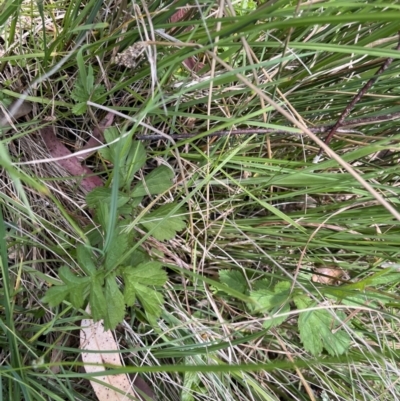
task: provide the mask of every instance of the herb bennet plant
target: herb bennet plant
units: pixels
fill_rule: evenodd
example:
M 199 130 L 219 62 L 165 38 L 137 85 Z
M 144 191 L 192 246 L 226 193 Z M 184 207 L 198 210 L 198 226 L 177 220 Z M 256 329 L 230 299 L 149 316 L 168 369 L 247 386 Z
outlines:
M 163 303 L 163 295 L 157 290 L 167 282 L 167 276 L 160 262 L 151 260 L 137 244 L 137 234 L 126 229 L 127 221 L 131 221 L 137 216 L 137 208 L 146 195 L 160 195 L 171 187 L 174 174 L 170 168 L 162 165 L 154 169 L 140 181 L 133 183 L 135 174 L 143 167 L 146 161 L 146 150 L 140 141 L 132 141 L 128 135 L 116 144 L 115 139 L 121 135 L 116 128 L 106 129 L 105 137 L 110 147 L 101 149 L 101 155 L 113 163 L 114 169 L 119 175 L 115 181 L 119 183 L 116 202 L 113 202 L 113 188 L 97 188 L 88 194 L 86 200 L 101 228 L 100 235 L 98 231 L 94 231 L 94 235 L 88 235 L 89 243 L 77 245 L 76 256 L 82 272 L 78 274 L 65 265 L 59 269 L 60 284 L 50 287 L 42 301 L 52 306 L 57 306 L 66 299 L 76 308 L 82 308 L 88 299 L 94 321 L 104 319 L 105 329 L 113 329 L 124 319 L 126 306 L 133 306 L 138 300 L 143 308 L 149 321 L 154 322 L 161 314 Z M 176 233 L 186 227 L 184 210 L 175 203 L 168 203 L 148 212 L 138 223 L 138 227 L 160 240 L 172 239 Z M 118 277 L 123 277 L 123 291 L 117 283 Z M 111 218 L 112 214 L 119 216 L 113 225 Z M 113 233 L 107 237 L 107 231 L 111 229 Z M 107 238 L 112 239 L 106 248 Z

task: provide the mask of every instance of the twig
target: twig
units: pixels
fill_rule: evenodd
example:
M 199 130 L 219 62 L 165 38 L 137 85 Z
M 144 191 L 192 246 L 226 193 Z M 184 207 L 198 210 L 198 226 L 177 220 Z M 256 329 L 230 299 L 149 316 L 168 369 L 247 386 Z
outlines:
M 346 107 L 342 114 L 336 123 L 331 129 L 325 140 L 325 144 L 328 146 L 332 138 L 344 121 L 356 104 L 365 94 L 372 86 L 376 82 L 379 77 L 390 65 L 394 59 L 392 58 L 388 58 L 375 74 L 361 89 L 358 93 L 351 101 Z M 319 159 L 323 152 L 321 148 L 315 159 Z M 400 50 L 400 31 L 399 33 L 399 41 L 397 46 L 395 50 Z
M 246 129 L 223 130 L 204 135 L 204 137 L 219 137 L 233 135 L 263 135 L 272 133 L 277 134 L 302 135 L 300 133 L 296 133 L 292 131 L 275 129 L 271 128 L 266 129 L 256 128 L 248 128 Z M 378 116 L 354 119 L 342 122 L 342 128 L 355 127 L 362 125 L 374 124 L 380 122 L 391 121 L 400 118 L 400 112 Z M 316 127 L 309 128 L 312 133 L 323 133 L 333 129 L 334 125 L 323 125 Z M 134 139 L 143 140 L 156 140 L 165 139 L 165 137 L 159 134 L 149 135 L 137 135 Z M 173 139 L 186 139 L 195 137 L 202 134 L 200 131 L 195 133 L 187 134 L 174 134 L 168 136 Z

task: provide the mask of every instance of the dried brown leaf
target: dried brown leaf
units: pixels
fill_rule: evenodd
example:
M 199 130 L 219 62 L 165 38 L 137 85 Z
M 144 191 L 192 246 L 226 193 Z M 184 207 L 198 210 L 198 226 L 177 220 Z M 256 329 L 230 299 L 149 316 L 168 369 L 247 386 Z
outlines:
M 82 352 L 82 359 L 84 364 L 84 368 L 87 373 L 95 373 L 105 371 L 104 365 L 113 365 L 116 367 L 122 366 L 117 344 L 111 331 L 104 331 L 104 327 L 102 321 L 96 322 L 90 319 L 83 319 L 81 323 L 80 340 L 80 346 L 82 351 L 93 351 L 91 352 Z M 96 381 L 90 381 L 94 391 L 99 401 L 107 401 L 111 400 L 120 401 L 125 401 L 135 399 L 135 395 L 132 389 L 132 384 L 126 374 L 119 374 L 117 375 L 112 375 L 96 376 Z M 112 387 L 121 390 L 116 392 Z M 111 352 L 104 353 L 104 351 L 117 351 Z M 99 383 L 98 381 L 105 383 L 103 384 Z
M 118 352 L 118 346 L 111 331 L 104 331 L 103 321 L 95 322 L 90 319 L 83 319 L 81 323 L 80 340 L 80 348 L 84 351 L 98 351 L 96 352 L 83 352 L 82 357 L 84 368 L 87 373 L 95 373 L 105 371 L 104 365 L 112 365 L 116 367 L 122 366 L 120 355 Z M 135 400 L 139 399 L 144 400 L 155 399 L 155 395 L 147 383 L 141 378 L 137 376 L 132 381 L 126 374 L 112 375 L 96 376 L 96 381 L 90 381 L 99 401 L 107 401 L 111 400 L 120 401 Z M 133 387 L 139 390 L 140 394 L 134 392 Z M 86 312 L 90 315 L 90 309 L 88 305 Z M 113 387 L 120 390 L 119 392 L 110 387 Z M 99 380 L 105 384 L 98 383 Z M 145 394 L 145 398 L 140 395 Z
M 95 176 L 89 168 L 81 165 L 77 157 L 73 156 L 66 159 L 58 160 L 57 163 L 73 176 L 82 176 L 80 183 L 81 188 L 86 191 L 89 192 L 95 188 L 103 185 L 102 181 L 99 177 Z M 56 136 L 52 127 L 46 127 L 40 130 L 43 139 L 52 157 L 57 158 L 71 155 L 72 153 Z
M 317 283 L 329 285 L 336 284 L 345 274 L 345 273 L 342 269 L 334 267 L 321 267 L 314 269 L 315 272 L 312 277 L 312 281 Z

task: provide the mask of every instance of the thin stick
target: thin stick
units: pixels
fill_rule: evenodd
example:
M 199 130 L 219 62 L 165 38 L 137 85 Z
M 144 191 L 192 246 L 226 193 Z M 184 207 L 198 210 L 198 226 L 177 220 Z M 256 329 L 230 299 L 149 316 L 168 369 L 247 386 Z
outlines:
M 351 101 L 346 107 L 342 114 L 336 123 L 331 129 L 325 140 L 325 144 L 328 146 L 332 138 L 344 121 L 356 104 L 365 94 L 372 86 L 376 82 L 379 77 L 390 65 L 393 61 L 393 58 L 388 58 L 375 74 L 361 89 L 358 93 Z M 399 33 L 399 41 L 397 46 L 395 50 L 400 50 L 400 31 Z M 319 159 L 323 152 L 322 148 L 321 148 L 316 158 Z
M 218 131 L 202 136 L 205 137 L 219 137 L 233 135 L 263 135 L 272 133 L 279 134 L 299 135 L 303 134 L 287 130 L 282 130 L 271 128 L 264 129 L 258 128 L 245 128 L 247 129 L 223 130 Z M 373 117 L 359 118 L 342 122 L 342 127 L 355 127 L 363 125 L 373 124 L 381 122 L 390 121 L 400 118 L 400 112 L 399 112 Z M 165 139 L 165 137 L 158 134 L 151 134 L 147 135 L 137 135 L 134 139 L 141 140 L 156 140 Z M 310 131 L 314 133 L 324 133 L 331 129 L 335 126 L 331 124 L 329 125 L 323 125 L 316 127 L 309 128 Z M 168 136 L 174 139 L 186 139 L 195 137 L 202 134 L 200 131 L 195 133 L 187 134 L 173 134 Z

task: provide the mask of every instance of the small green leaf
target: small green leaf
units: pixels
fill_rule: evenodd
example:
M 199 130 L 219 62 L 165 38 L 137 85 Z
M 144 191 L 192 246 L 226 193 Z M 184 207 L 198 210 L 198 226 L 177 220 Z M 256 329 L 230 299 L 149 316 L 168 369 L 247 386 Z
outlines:
M 77 102 L 78 103 L 80 103 L 81 102 L 86 104 L 87 97 L 88 97 L 87 93 L 85 89 L 80 82 L 77 82 L 72 92 L 71 93 L 71 98 Z
M 126 276 L 123 272 L 124 281 L 125 285 L 124 290 L 124 299 L 127 306 L 132 306 L 135 304 L 136 300 L 136 295 L 135 282 L 126 277 Z
M 76 104 L 75 104 L 72 109 L 72 113 L 77 116 L 85 114 L 87 110 L 87 106 L 86 102 L 81 102 Z
M 48 303 L 50 307 L 54 307 L 57 306 L 63 302 L 68 297 L 70 290 L 67 285 L 57 285 L 50 287 L 46 292 L 45 296 L 42 298 L 42 302 L 47 303 Z
M 244 294 L 246 293 L 247 288 L 247 284 L 245 279 L 242 273 L 236 270 L 222 270 L 219 272 L 220 282 L 226 285 L 227 287 L 232 288 Z
M 90 299 L 89 301 L 92 314 L 92 318 L 96 321 L 103 319 L 107 316 L 107 312 L 106 299 L 103 290 L 103 285 L 104 277 L 96 275 L 92 277 L 91 284 L 90 295 Z
M 83 53 L 84 47 L 83 47 L 78 51 L 77 56 L 77 62 L 79 74 L 79 76 L 81 84 L 85 83 L 86 81 L 87 74 L 86 73 L 86 69 L 85 62 L 83 57 Z
M 112 188 L 97 187 L 86 195 L 86 203 L 89 208 L 96 208 L 99 204 L 104 203 L 110 206 L 111 202 L 111 194 Z M 118 194 L 117 208 L 121 207 L 128 202 L 130 198 L 120 191 Z
M 95 265 L 92 259 L 92 254 L 85 245 L 81 244 L 77 246 L 77 256 L 78 262 L 83 271 L 88 275 L 93 275 L 96 271 L 97 270 Z
M 137 266 L 143 263 L 151 261 L 151 260 L 149 256 L 146 252 L 141 249 L 137 249 L 131 253 L 129 257 L 125 260 L 125 264 L 129 266 Z
M 85 295 L 88 289 L 90 281 L 90 277 L 79 277 L 74 274 L 68 267 L 62 266 L 59 271 L 59 276 L 67 286 L 69 289 L 69 295 L 68 297 L 70 301 L 75 308 L 81 308 L 84 304 Z
M 129 141 L 130 145 L 128 148 L 128 152 L 124 160 L 121 160 L 121 175 L 120 186 L 130 188 L 133 179 L 136 172 L 142 168 L 146 162 L 146 151 L 144 145 L 139 141 Z
M 256 290 L 262 290 L 264 289 L 268 290 L 272 290 L 274 286 L 275 282 L 273 280 L 269 279 L 260 279 L 262 280 L 257 280 L 253 285 L 253 289 Z
M 263 326 L 264 328 L 268 329 L 274 327 L 276 327 L 283 323 L 287 318 L 288 317 L 287 315 L 274 317 L 273 315 L 278 314 L 285 314 L 289 312 L 290 310 L 290 305 L 291 304 L 287 303 L 280 307 L 274 308 L 271 312 L 272 318 L 264 321 Z
M 107 270 L 113 268 L 118 261 L 121 257 L 127 250 L 129 245 L 128 240 L 129 242 L 129 234 L 118 233 L 119 229 L 117 228 L 113 234 L 109 248 L 106 254 L 105 267 Z
M 119 289 L 114 275 L 110 275 L 106 278 L 105 289 L 105 295 L 107 312 L 104 318 L 104 326 L 105 330 L 113 329 L 123 320 L 125 313 L 125 308 L 124 297 Z
M 173 215 L 169 215 L 176 207 L 175 202 L 170 204 L 167 204 L 160 207 L 156 210 L 150 213 L 140 221 L 140 224 L 146 228 L 155 238 L 161 241 L 174 238 L 177 232 L 181 231 L 186 228 L 186 221 L 185 211 L 182 209 L 178 209 Z
M 172 180 L 174 175 L 173 171 L 169 168 L 165 166 L 159 166 L 150 173 L 145 177 L 144 181 L 139 182 L 134 188 L 131 194 L 132 197 L 140 197 L 148 195 L 159 194 L 164 192 L 169 189 L 172 185 Z
M 84 303 L 85 296 L 88 290 L 90 280 L 89 277 L 80 277 L 76 275 L 66 266 L 62 266 L 59 270 L 59 276 L 65 285 L 55 285 L 48 290 L 42 300 L 52 306 L 58 305 L 65 300 L 69 300 L 75 308 L 81 308 Z
M 338 356 L 344 354 L 348 349 L 351 342 L 351 338 L 345 331 L 340 329 L 336 331 L 335 330 L 340 324 L 338 320 L 330 313 L 324 309 L 319 310 L 312 310 L 300 313 L 298 324 L 301 340 L 305 349 L 315 356 L 319 355 L 324 348 L 333 356 Z M 302 309 L 305 307 L 311 307 L 317 304 L 302 297 L 296 297 L 295 300 L 297 306 Z M 337 313 L 338 317 L 343 320 L 346 315 L 342 312 Z
M 157 291 L 150 288 L 144 285 L 136 283 L 134 285 L 136 294 L 144 309 L 146 313 L 156 318 L 160 317 L 162 311 L 162 307 L 164 300 L 162 294 Z
M 124 269 L 122 274 L 124 279 L 125 285 L 124 296 L 126 304 L 129 306 L 133 305 L 136 301 L 137 289 L 136 284 L 147 285 L 154 285 L 161 286 L 165 284 L 167 280 L 167 276 L 165 272 L 162 268 L 162 264 L 158 262 L 153 261 L 149 261 L 141 264 L 136 267 L 127 267 Z
M 105 203 L 100 203 L 102 204 L 98 204 L 98 206 L 96 209 L 96 213 L 95 220 L 100 223 L 100 224 L 104 231 L 107 230 L 109 221 L 110 211 L 110 206 Z
M 274 308 L 279 307 L 287 303 L 291 298 L 290 292 L 291 284 L 286 281 L 282 281 L 275 285 L 274 291 L 264 289 L 252 291 L 250 296 L 258 303 L 259 307 L 256 311 L 263 312 L 270 312 Z
M 128 268 L 125 269 L 124 274 L 129 280 L 147 285 L 151 285 L 162 286 L 166 283 L 167 279 L 167 274 L 162 268 L 162 263 L 155 261 L 150 261 L 141 264 L 136 267 Z
M 86 80 L 86 88 L 85 88 L 88 95 L 93 90 L 94 82 L 94 75 L 93 68 L 90 64 L 88 67 L 88 68 Z

